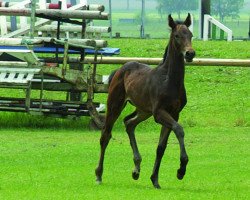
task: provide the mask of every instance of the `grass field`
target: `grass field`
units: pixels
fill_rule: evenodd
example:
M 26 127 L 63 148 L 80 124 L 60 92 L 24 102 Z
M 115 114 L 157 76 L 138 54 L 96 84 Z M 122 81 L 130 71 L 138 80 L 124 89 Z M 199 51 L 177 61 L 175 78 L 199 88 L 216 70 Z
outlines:
M 163 189 L 159 190 L 154 189 L 149 178 L 152 171 L 159 134 L 160 126 L 154 123 L 152 118 L 137 127 L 137 139 L 140 151 L 143 159 L 140 179 L 135 182 L 130 175 L 133 168 L 132 152 L 122 122 L 122 118 L 133 110 L 132 106 L 128 106 L 124 111 L 114 127 L 113 136 L 107 151 L 102 185 L 96 185 L 94 172 L 99 156 L 99 143 L 100 131 L 89 131 L 88 126 L 88 118 L 83 118 L 78 121 L 74 121 L 11 113 L 0 112 L 0 199 L 6 200 L 19 199 L 146 199 L 249 199 L 250 173 L 249 167 L 250 157 L 249 153 L 250 111 L 250 73 L 249 68 L 233 67 L 196 67 L 186 66 L 186 86 L 188 98 L 188 104 L 181 114 L 180 122 L 183 126 L 186 133 L 186 145 L 190 160 L 184 180 L 179 182 L 176 177 L 176 171 L 179 165 L 179 149 L 177 141 L 174 135 L 170 136 L 168 148 L 163 159 L 158 179 Z M 234 58 L 250 59 L 250 42 L 208 42 L 194 41 L 193 45 L 197 52 L 197 57 Z M 153 40 L 123 39 L 117 40 L 109 40 L 109 46 L 121 48 L 121 56 L 160 57 L 163 53 L 167 41 L 158 39 Z M 119 65 L 113 66 L 99 66 L 98 73 L 107 74 Z M 105 102 L 107 94 L 97 95 L 96 99 Z M 0 94 L 7 93 L 3 89 Z

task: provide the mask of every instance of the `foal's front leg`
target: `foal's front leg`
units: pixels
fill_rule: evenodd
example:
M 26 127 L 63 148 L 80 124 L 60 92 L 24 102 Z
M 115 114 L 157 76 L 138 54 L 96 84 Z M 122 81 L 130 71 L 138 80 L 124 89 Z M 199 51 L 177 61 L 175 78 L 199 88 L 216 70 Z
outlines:
M 155 188 L 160 188 L 160 186 L 158 182 L 158 174 L 160 166 L 161 161 L 164 154 L 165 150 L 167 146 L 167 142 L 171 131 L 172 130 L 164 126 L 162 126 L 161 133 L 157 149 L 156 153 L 156 157 L 154 166 L 153 171 L 151 176 L 151 180 Z
M 188 158 L 185 147 L 184 140 L 184 133 L 183 129 L 179 123 L 173 119 L 173 117 L 167 112 L 164 110 L 160 109 L 155 112 L 154 113 L 154 117 L 156 122 L 161 124 L 166 127 L 173 130 L 179 142 L 180 148 L 180 167 L 177 171 L 177 177 L 179 180 L 183 179 L 184 176 L 186 171 L 186 166 L 188 162 Z M 158 188 L 157 185 L 158 184 L 154 184 L 153 180 L 158 182 L 158 172 L 156 171 L 154 171 L 152 175 L 151 178 L 152 181 L 155 187 Z M 152 176 L 154 177 L 155 175 L 157 178 L 156 180 L 156 178 L 152 180 Z M 157 157 L 159 153 L 157 148 Z M 160 162 L 159 160 L 159 164 L 160 166 Z

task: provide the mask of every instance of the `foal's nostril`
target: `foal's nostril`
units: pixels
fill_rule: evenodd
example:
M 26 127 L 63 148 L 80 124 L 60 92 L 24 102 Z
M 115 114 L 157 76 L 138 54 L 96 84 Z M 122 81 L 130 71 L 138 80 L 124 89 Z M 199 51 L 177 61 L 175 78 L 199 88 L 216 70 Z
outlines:
M 187 51 L 186 53 L 186 57 L 190 58 L 194 58 L 195 55 L 195 51 Z
M 185 55 L 185 58 L 187 62 L 192 62 L 192 61 L 195 56 L 195 51 L 191 50 L 192 51 L 187 51 Z

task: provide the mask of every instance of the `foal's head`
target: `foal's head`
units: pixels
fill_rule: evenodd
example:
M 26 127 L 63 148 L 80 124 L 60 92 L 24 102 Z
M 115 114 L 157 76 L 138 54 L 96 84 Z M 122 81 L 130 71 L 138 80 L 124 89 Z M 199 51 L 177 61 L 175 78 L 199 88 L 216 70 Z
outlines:
M 195 55 L 195 52 L 193 48 L 192 47 L 192 37 L 193 37 L 192 33 L 188 28 L 191 24 L 191 17 L 189 13 L 186 19 L 183 23 L 177 22 L 175 22 L 171 16 L 170 14 L 168 17 L 169 26 L 172 28 L 170 39 L 173 43 L 171 44 L 181 53 L 182 53 L 187 62 L 192 62 L 193 59 Z

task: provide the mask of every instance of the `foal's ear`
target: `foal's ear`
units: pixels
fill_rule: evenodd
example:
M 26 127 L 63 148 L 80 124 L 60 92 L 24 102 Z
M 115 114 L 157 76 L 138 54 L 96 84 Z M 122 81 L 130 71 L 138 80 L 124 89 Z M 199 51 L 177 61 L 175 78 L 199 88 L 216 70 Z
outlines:
M 184 22 L 184 23 L 188 28 L 191 24 L 191 16 L 189 12 L 188 15 L 185 21 Z
M 171 15 L 171 13 L 168 17 L 169 28 L 170 26 L 173 30 L 176 26 L 176 24 L 173 19 Z

